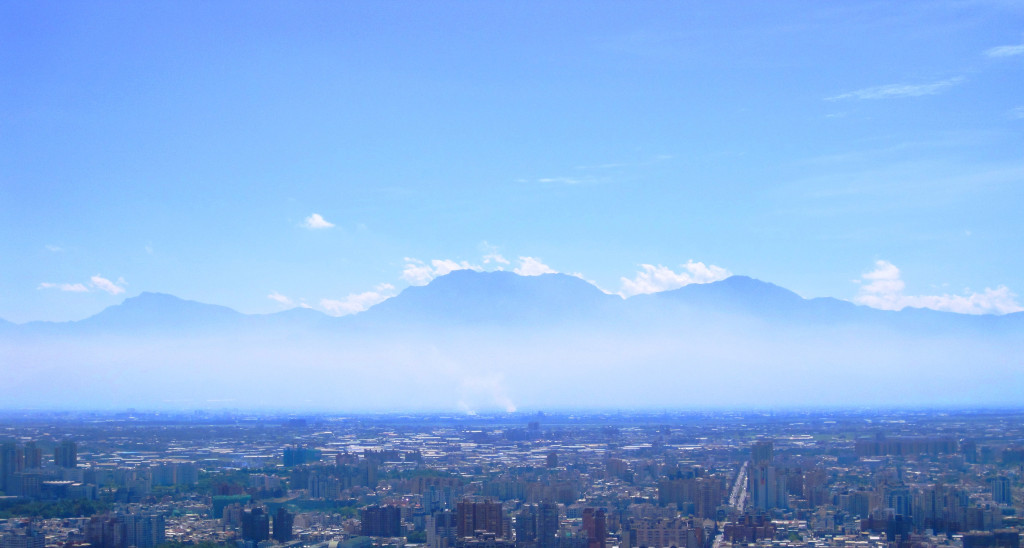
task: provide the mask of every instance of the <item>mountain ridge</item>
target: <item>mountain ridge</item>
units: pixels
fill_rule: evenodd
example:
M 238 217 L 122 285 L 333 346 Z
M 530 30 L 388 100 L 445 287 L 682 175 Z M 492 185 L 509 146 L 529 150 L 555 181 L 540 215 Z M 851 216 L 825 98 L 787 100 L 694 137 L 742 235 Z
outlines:
M 458 270 L 436 278 L 426 285 L 406 287 L 397 295 L 356 314 L 334 317 L 318 310 L 296 307 L 272 313 L 246 314 L 226 306 L 185 299 L 168 293 L 143 291 L 84 319 L 61 322 L 33 321 L 19 324 L 0 318 L 0 327 L 11 329 L 29 326 L 60 330 L 72 326 L 101 328 L 128 323 L 155 328 L 171 328 L 187 323 L 202 325 L 246 321 L 266 324 L 285 323 L 288 319 L 307 324 L 329 323 L 338 318 L 367 320 L 375 323 L 397 319 L 467 323 L 498 320 L 502 318 L 563 320 L 582 317 L 599 312 L 624 314 L 630 309 L 671 304 L 720 313 L 753 313 L 776 319 L 784 317 L 833 321 L 905 316 L 927 319 L 931 317 L 968 318 L 977 323 L 999 323 L 999 318 L 1007 318 L 1006 323 L 1024 322 L 1024 313 L 976 315 L 909 307 L 896 311 L 881 310 L 830 297 L 806 299 L 783 287 L 744 275 L 736 275 L 715 282 L 690 284 L 675 289 L 623 298 L 607 293 L 578 277 L 559 273 L 525 276 L 505 271 Z
M 744 276 L 626 299 L 603 292 L 578 277 L 554 274 L 526 277 L 507 272 L 458 272 L 410 288 L 362 313 L 338 318 L 300 307 L 270 314 L 243 314 L 232 309 L 155 293 L 139 294 L 76 323 L 7 325 L 0 329 L 0 347 L 9 405 L 32 406 L 144 406 L 167 400 L 166 406 L 203 406 L 229 398 L 255 405 L 320 405 L 341 409 L 353 406 L 467 407 L 577 405 L 635 406 L 809 404 L 889 405 L 898 402 L 1018 402 L 1024 375 L 1019 356 L 1024 355 L 1024 315 L 974 316 L 927 310 L 883 311 L 833 299 L 805 299 L 776 285 Z

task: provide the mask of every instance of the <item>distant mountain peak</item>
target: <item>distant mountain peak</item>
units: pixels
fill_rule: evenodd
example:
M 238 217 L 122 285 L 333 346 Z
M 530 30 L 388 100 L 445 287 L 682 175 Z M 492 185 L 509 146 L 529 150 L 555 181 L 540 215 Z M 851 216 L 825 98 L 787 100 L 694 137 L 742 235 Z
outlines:
M 359 315 L 373 318 L 398 317 L 430 321 L 440 320 L 470 323 L 481 321 L 496 322 L 519 320 L 543 321 L 583 314 L 604 304 L 611 298 L 591 284 L 577 277 L 564 274 L 552 273 L 535 276 L 524 276 L 508 271 L 488 271 L 458 270 L 436 278 L 426 285 L 409 287 L 396 297 L 383 302 Z
M 128 304 L 152 303 L 161 302 L 197 302 L 195 301 L 189 301 L 168 293 L 144 291 L 135 296 L 125 298 L 121 305 Z
M 108 307 L 99 313 L 79 322 L 91 326 L 121 330 L 130 330 L 142 328 L 186 328 L 225 322 L 242 317 L 241 313 L 227 307 L 188 300 L 169 294 L 154 292 L 143 292 L 136 296 L 127 298 L 120 304 Z
M 715 283 L 730 287 L 740 291 L 744 291 L 749 293 L 756 292 L 763 295 L 771 294 L 785 298 L 805 300 L 794 292 L 772 283 L 743 275 L 733 275 L 726 279 Z
M 711 312 L 750 313 L 756 316 L 782 316 L 798 313 L 807 308 L 807 301 L 795 293 L 777 285 L 747 276 L 735 275 L 723 280 L 700 284 L 690 284 L 680 288 L 644 296 L 631 297 L 630 301 L 639 297 L 645 301 L 658 302 L 670 302 Z

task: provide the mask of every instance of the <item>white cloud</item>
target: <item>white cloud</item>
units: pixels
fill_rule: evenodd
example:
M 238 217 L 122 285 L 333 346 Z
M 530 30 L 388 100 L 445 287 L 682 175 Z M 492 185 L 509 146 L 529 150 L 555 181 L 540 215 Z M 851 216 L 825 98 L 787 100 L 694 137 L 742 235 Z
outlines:
M 503 255 L 499 253 L 499 247 L 490 244 L 486 241 L 482 241 L 479 247 L 483 255 L 483 265 L 494 264 L 499 264 L 506 265 L 510 264 L 510 261 L 506 259 Z M 502 270 L 502 267 L 498 266 L 496 270 Z
M 1010 110 L 1008 114 L 1011 119 L 1024 119 L 1024 106 L 1019 106 Z
M 394 286 L 385 283 L 377 286 L 371 291 L 350 294 L 343 300 L 321 299 L 320 306 L 329 314 L 335 316 L 341 316 L 358 313 L 364 311 L 377 304 L 394 296 Z
M 881 99 L 905 97 L 916 97 L 937 94 L 964 81 L 964 77 L 956 77 L 946 80 L 925 84 L 894 84 L 870 87 L 861 89 L 826 98 L 829 102 L 849 99 Z
M 106 292 L 112 295 L 116 295 L 124 292 L 126 290 L 122 287 L 125 283 L 124 278 L 119 278 L 116 283 L 97 275 L 90 277 L 90 281 L 93 287 Z
M 676 272 L 667 267 L 660 265 L 641 264 L 643 271 L 638 271 L 636 277 L 632 279 L 621 277 L 622 287 L 619 294 L 624 297 L 628 297 L 639 294 L 648 294 L 675 289 L 694 283 L 709 283 L 727 278 L 732 275 L 727 269 L 690 260 L 684 266 L 682 271 Z
M 571 185 L 575 185 L 584 183 L 589 181 L 589 179 L 585 180 L 585 179 L 569 177 L 548 177 L 546 178 L 539 178 L 537 181 L 541 183 L 551 183 Z
M 267 295 L 267 299 L 268 298 L 277 302 L 284 306 L 289 307 L 295 305 L 292 299 L 275 291 L 274 291 Z
M 880 260 L 875 263 L 875 269 L 864 274 L 858 283 L 863 283 L 854 302 L 874 308 L 886 310 L 900 310 L 907 307 L 928 309 L 968 314 L 1003 314 L 1024 311 L 1023 307 L 1016 300 L 1016 295 L 1003 285 L 995 289 L 987 288 L 981 293 L 967 291 L 962 295 L 953 295 L 949 294 L 916 296 L 904 295 L 905 284 L 897 267 L 888 261 Z
M 986 50 L 985 54 L 990 57 L 1007 57 L 1019 55 L 1024 55 L 1024 44 L 1020 44 L 1016 45 L 1007 45 L 995 47 Z
M 99 275 L 91 276 L 89 285 L 94 289 L 100 290 L 108 293 L 112 295 L 116 295 L 124 292 L 125 279 L 119 278 L 115 283 Z M 90 292 L 89 287 L 81 283 L 54 283 L 44 282 L 39 284 L 38 289 L 57 289 L 61 291 L 72 292 Z
M 65 250 L 61 247 L 56 245 L 48 244 L 44 246 L 48 251 L 56 253 L 64 251 Z
M 38 289 L 56 289 L 67 292 L 88 292 L 89 290 L 87 287 L 80 283 L 52 283 L 44 282 L 39 284 Z
M 319 229 L 324 229 L 334 227 L 335 225 L 327 221 L 318 213 L 313 213 L 304 220 L 303 227 L 314 230 Z
M 538 259 L 533 257 L 527 257 L 519 256 L 520 266 L 514 269 L 514 273 L 523 276 L 536 276 L 551 273 L 559 273 L 542 262 Z
M 401 276 L 401 278 L 412 285 L 425 285 L 438 276 L 442 276 L 456 270 L 466 270 L 466 269 L 478 271 L 482 270 L 481 266 L 473 265 L 465 261 L 459 262 L 445 259 L 441 260 L 437 259 L 431 261 L 429 265 L 417 259 L 407 257 L 403 259 L 406 263 Z
M 499 253 L 490 253 L 483 256 L 483 263 L 486 264 L 497 263 L 507 265 L 511 262 L 508 260 Z

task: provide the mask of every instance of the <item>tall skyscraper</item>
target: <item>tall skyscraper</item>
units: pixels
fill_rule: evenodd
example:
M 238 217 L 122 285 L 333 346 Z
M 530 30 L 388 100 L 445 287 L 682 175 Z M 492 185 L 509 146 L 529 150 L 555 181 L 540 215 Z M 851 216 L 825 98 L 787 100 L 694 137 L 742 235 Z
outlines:
M 537 507 L 536 535 L 538 548 L 555 548 L 557 544 L 557 536 L 560 524 L 560 519 L 558 507 L 555 503 L 549 502 L 541 502 Z
M 286 542 L 292 540 L 293 533 L 294 515 L 289 512 L 283 506 L 279 508 L 274 517 L 273 524 L 273 539 L 279 542 Z
M 493 533 L 500 537 L 510 537 L 510 532 L 505 529 L 503 512 L 501 504 L 495 501 L 482 501 L 474 502 L 465 500 L 457 503 L 458 537 L 473 537 L 476 531 L 485 531 Z
M 604 509 L 585 508 L 582 515 L 582 521 L 583 529 L 587 537 L 588 548 L 605 548 L 605 544 L 607 536 L 606 514 Z
M 269 515 L 260 507 L 247 508 L 243 511 L 241 521 L 242 531 L 243 540 L 257 542 L 269 540 Z
M 516 515 L 515 526 L 516 535 L 515 542 L 516 546 L 522 548 L 555 548 L 557 541 L 557 534 L 560 525 L 558 507 L 553 503 L 544 502 L 539 504 L 532 504 L 524 505 Z
M 19 453 L 17 445 L 12 441 L 7 441 L 0 444 L 0 489 L 6 493 L 10 490 L 14 475 L 18 471 Z
M 788 495 L 786 487 L 786 476 L 774 466 L 768 463 L 752 464 L 748 478 L 748 492 L 750 496 L 750 501 L 753 507 L 759 510 L 767 510 L 775 508 L 788 508 Z
M 42 452 L 35 441 L 28 441 L 24 447 L 24 451 L 25 469 L 37 469 L 42 467 Z
M 125 545 L 140 548 L 153 548 L 165 542 L 165 521 L 163 516 L 158 514 L 127 514 L 123 519 L 125 526 Z
M 998 476 L 993 479 L 992 488 L 992 493 L 994 501 L 999 504 L 1008 505 L 1012 505 L 1012 499 L 1011 482 L 1009 478 L 1005 476 Z
M 763 440 L 754 442 L 751 446 L 751 463 L 755 465 L 761 464 L 772 463 L 773 461 L 773 444 L 771 441 Z
M 370 506 L 360 511 L 361 527 L 361 534 L 368 536 L 394 537 L 401 536 L 402 531 L 401 524 L 401 513 L 399 508 L 395 506 L 387 505 L 385 506 Z
M 454 512 L 448 511 L 439 511 L 427 516 L 426 521 L 426 530 L 427 544 L 428 548 L 449 548 L 456 545 L 457 537 L 457 520 Z
M 59 445 L 55 447 L 54 456 L 55 465 L 64 468 L 77 468 L 78 451 L 77 442 L 67 439 L 62 441 Z

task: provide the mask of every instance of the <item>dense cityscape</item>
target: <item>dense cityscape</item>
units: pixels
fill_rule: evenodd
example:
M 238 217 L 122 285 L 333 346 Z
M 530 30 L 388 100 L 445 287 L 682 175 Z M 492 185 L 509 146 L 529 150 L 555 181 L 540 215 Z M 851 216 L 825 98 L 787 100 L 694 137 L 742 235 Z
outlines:
M 909 548 L 946 546 L 968 548 L 1019 548 L 1024 464 L 1024 430 L 1019 412 L 938 412 L 638 413 L 358 416 L 244 414 L 240 412 L 4 413 L 0 428 L 0 548 L 141 548 L 226 545 L 249 548 L 314 546 L 324 548 L 412 547 L 435 548 L 718 548 L 726 546 Z

